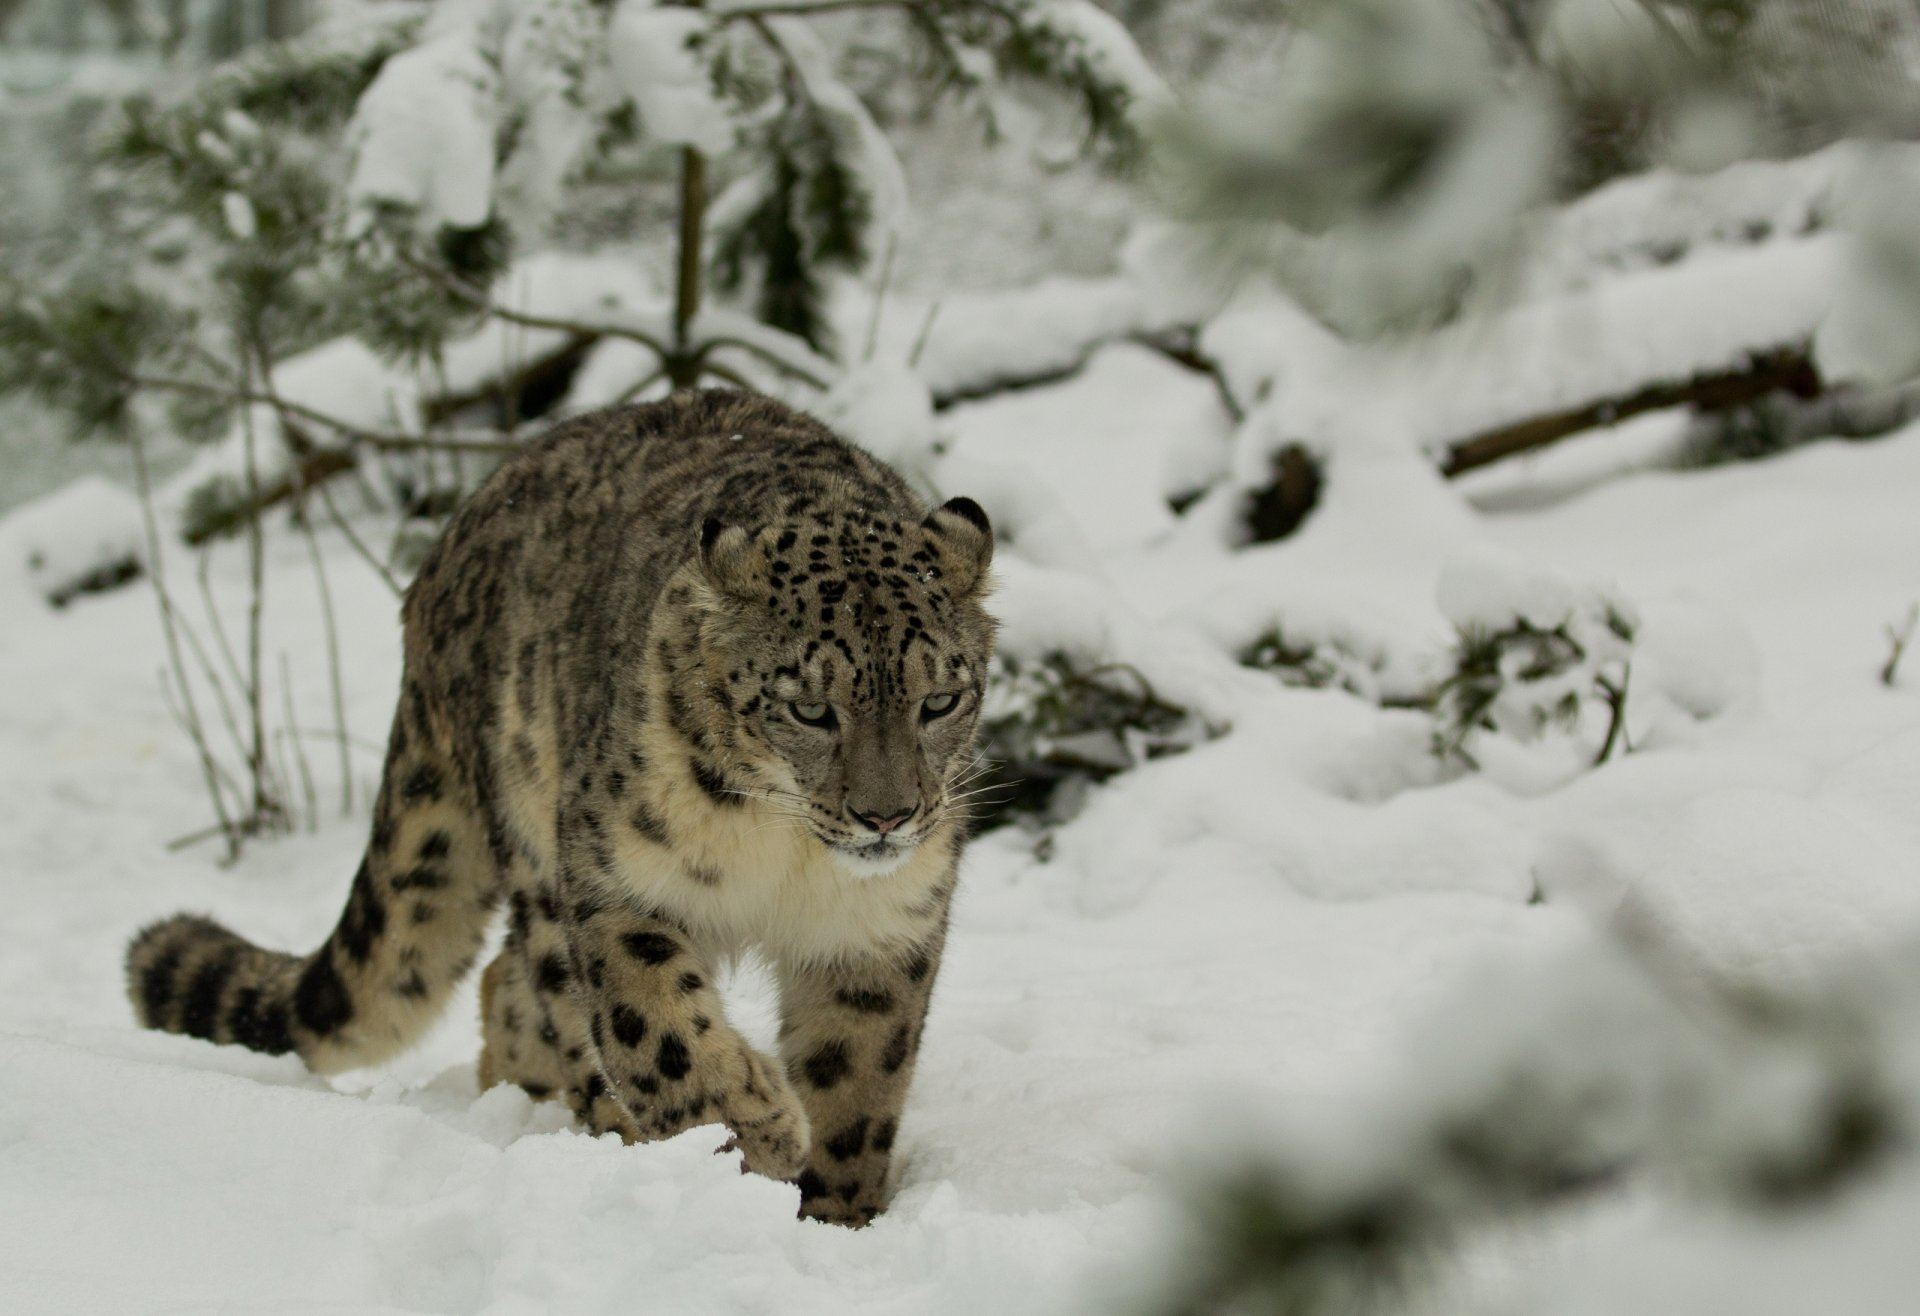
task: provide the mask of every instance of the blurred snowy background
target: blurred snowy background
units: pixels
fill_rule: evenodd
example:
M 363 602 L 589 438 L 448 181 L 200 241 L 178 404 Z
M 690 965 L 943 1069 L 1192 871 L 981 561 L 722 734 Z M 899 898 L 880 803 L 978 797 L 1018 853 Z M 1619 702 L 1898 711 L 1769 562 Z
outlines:
M 0 1310 L 15 1311 L 1194 1313 L 1901 1313 L 1920 1283 L 1920 655 L 1920 12 L 1904 0 L 1294 0 L 0 0 Z M 589 1139 L 517 1090 L 476 1091 L 471 992 L 422 1048 L 385 1069 L 324 1082 L 293 1062 L 134 1029 L 118 980 L 126 936 L 157 913 L 209 908 L 267 944 L 307 949 L 331 927 L 361 847 L 398 670 L 397 592 L 452 508 L 513 445 L 568 413 L 719 383 L 764 388 L 824 416 L 938 496 L 973 495 L 996 522 L 1002 647 L 983 747 L 995 765 L 905 1126 L 895 1205 L 865 1232 L 796 1221 L 796 1190 L 737 1173 L 714 1128 L 631 1149 Z M 750 1036 L 772 1027 L 765 975 L 749 961 L 727 987 Z

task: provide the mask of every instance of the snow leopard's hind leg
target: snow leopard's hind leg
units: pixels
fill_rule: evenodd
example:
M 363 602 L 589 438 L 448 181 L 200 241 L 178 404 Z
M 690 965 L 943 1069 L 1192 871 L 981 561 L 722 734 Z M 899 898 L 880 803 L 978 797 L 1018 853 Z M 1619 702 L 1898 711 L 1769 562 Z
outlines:
M 551 887 L 536 882 L 513 893 L 507 941 L 482 978 L 483 1047 L 477 1072 L 482 1090 L 501 1082 L 515 1082 L 536 1099 L 561 1100 L 584 1126 L 595 1134 L 614 1132 L 627 1142 L 642 1141 L 643 1134 L 624 1105 L 612 1095 L 602 1068 L 589 1017 L 571 993 L 574 962 L 558 923 L 561 916 Z
M 564 1099 L 569 1085 L 569 1067 L 563 1062 L 558 1027 L 535 993 L 525 952 L 524 922 L 517 918 L 505 944 L 482 975 L 480 993 L 483 1043 L 478 1065 L 478 1082 L 482 1091 L 501 1083 L 515 1083 L 536 1100 Z

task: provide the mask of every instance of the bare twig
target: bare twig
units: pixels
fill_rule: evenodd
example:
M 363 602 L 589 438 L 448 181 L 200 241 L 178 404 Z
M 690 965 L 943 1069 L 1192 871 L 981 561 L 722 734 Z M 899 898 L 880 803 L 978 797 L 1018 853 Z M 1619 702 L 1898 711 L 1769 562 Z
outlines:
M 215 666 L 195 629 L 182 614 L 179 618 L 180 631 L 212 695 L 235 754 L 244 763 L 247 757 L 247 742 L 229 695 L 227 680 Z M 202 574 L 202 591 L 207 614 L 235 690 L 245 690 L 245 678 L 230 648 L 211 591 Z
M 351 748 L 364 754 L 378 757 L 384 753 L 386 746 L 364 737 L 356 736 L 348 736 L 348 742 Z M 297 733 L 304 738 L 323 738 L 331 741 L 337 738 L 334 732 L 302 729 Z
M 1887 633 L 1890 643 L 1890 652 L 1880 674 L 1881 683 L 1889 688 L 1896 686 L 1897 669 L 1916 630 L 1920 625 L 1920 603 L 1916 603 L 1909 610 L 1902 624 L 1887 627 Z
M 664 371 L 656 370 L 624 389 L 614 400 L 614 405 L 622 405 L 630 402 L 654 384 L 664 378 Z
M 671 343 L 625 322 L 546 316 L 510 309 L 493 300 L 486 291 L 444 271 L 416 261 L 408 261 L 410 267 L 432 279 L 482 312 L 510 323 L 565 332 L 589 339 L 604 337 L 636 342 L 654 352 L 671 373 L 681 355 Z M 697 311 L 685 329 L 690 339 L 686 355 L 694 364 L 689 369 L 702 369 L 709 353 L 725 346 L 738 349 L 823 392 L 830 382 L 805 366 L 747 338 L 721 333 L 700 336 Z M 475 442 L 464 445 L 468 451 L 488 451 L 486 444 Z M 437 447 L 446 445 L 416 444 Z
M 222 397 L 237 403 L 262 403 L 272 405 L 281 411 L 335 431 L 356 442 L 385 451 L 431 451 L 457 447 L 467 451 L 511 454 L 522 446 L 495 432 L 443 432 L 435 436 L 375 430 L 335 417 L 307 405 L 279 398 L 244 385 L 237 387 L 155 375 L 130 374 L 123 377 L 129 386 L 147 390 Z
M 917 368 L 929 342 L 931 333 L 943 305 L 942 301 L 935 301 L 929 307 L 909 355 L 907 364 L 910 369 Z
M 1219 363 L 1199 350 L 1197 332 L 1189 326 L 1181 326 L 1170 330 L 1159 332 L 1142 332 L 1132 335 L 1132 341 L 1158 352 L 1178 365 L 1209 377 L 1224 411 L 1236 426 L 1245 419 L 1245 408 L 1233 393 Z
M 465 464 L 462 453 L 456 449 L 445 452 L 452 475 L 452 486 L 456 491 L 465 490 Z M 444 397 L 450 393 L 450 386 L 445 368 L 444 354 L 436 349 L 431 362 L 438 394 Z M 510 378 L 510 373 L 504 369 L 503 361 L 502 386 L 506 391 L 506 401 L 510 404 L 505 412 L 508 430 L 517 427 L 519 414 L 517 391 L 507 388 L 505 381 Z M 440 454 L 431 452 L 427 459 L 430 467 Z M 503 343 L 503 355 L 511 355 L 511 347 Z M 428 418 L 429 433 L 434 429 L 435 420 Z
M 1632 747 L 1626 738 L 1625 714 L 1631 671 L 1630 664 L 1623 668 L 1618 684 L 1605 675 L 1598 675 L 1595 682 L 1610 711 L 1610 721 L 1604 740 L 1593 761 L 1595 767 L 1605 763 L 1611 757 L 1617 742 L 1623 753 L 1632 753 Z
M 238 856 L 239 836 L 221 798 L 216 762 L 211 754 L 186 675 L 178 640 L 175 611 L 165 583 L 158 521 L 153 507 L 152 488 L 143 432 L 135 425 L 131 444 L 148 557 L 149 573 L 154 584 L 169 661 L 168 670 L 173 676 L 187 723 L 188 734 L 196 750 L 209 798 L 215 811 L 218 831 L 227 839 L 229 861 Z M 168 689 L 163 672 L 162 690 Z
M 694 357 L 703 370 L 712 352 L 731 347 L 745 352 L 785 374 L 823 392 L 830 388 L 830 381 L 786 357 L 748 339 L 722 333 L 705 336 L 694 349 Z
M 546 329 L 590 337 L 609 337 L 636 342 L 650 349 L 664 361 L 673 355 L 670 345 L 656 336 L 627 324 L 552 317 L 510 308 L 495 301 L 487 290 L 424 262 L 403 258 L 408 266 L 466 302 L 475 309 L 500 320 L 525 327 Z
M 216 824 L 170 840 L 163 845 L 168 852 L 176 852 L 216 836 L 227 834 L 228 828 L 221 824 Z
M 337 628 L 329 581 L 312 523 L 311 510 L 306 499 L 305 468 L 296 460 L 293 471 L 297 516 L 319 590 L 327 655 L 331 699 L 339 752 L 343 818 L 352 814 L 352 780 Z M 339 515 L 323 485 L 320 496 L 352 545 L 372 562 L 378 574 L 399 594 L 397 586 Z M 310 822 L 318 825 L 310 774 L 304 747 L 296 746 L 302 775 L 305 780 Z M 263 388 L 286 426 L 284 404 L 273 385 L 270 370 L 263 374 Z M 288 697 L 288 728 L 296 735 L 289 692 Z M 263 346 L 260 360 L 266 360 Z
M 311 460 L 295 460 L 284 485 L 254 499 L 255 512 L 283 497 L 291 497 L 295 500 L 300 522 L 306 531 L 327 615 L 330 648 L 334 642 L 330 593 L 311 529 L 311 517 L 306 495 L 310 490 L 318 493 L 331 518 L 352 546 L 398 597 L 404 591 L 385 566 L 355 532 L 334 503 L 324 481 L 341 469 L 351 469 L 351 464 L 319 470 Z M 280 417 L 283 428 L 289 428 L 290 404 L 274 389 L 270 372 L 263 379 L 263 392 L 268 403 Z M 337 649 L 333 649 L 334 672 L 338 673 Z M 345 721 L 338 719 L 343 736 Z
M 699 361 L 698 369 L 701 374 L 711 375 L 745 391 L 756 391 L 754 385 L 742 375 L 728 367 L 704 358 Z
M 209 577 L 212 552 L 202 546 L 197 557 L 196 578 L 203 605 L 227 674 L 237 688 L 244 687 L 245 679 L 235 654 L 231 647 L 220 613 L 215 603 Z
M 350 523 L 339 510 L 333 501 L 330 493 L 324 484 L 313 484 L 312 488 L 319 496 L 334 523 L 355 550 L 379 576 L 397 598 L 404 596 L 404 588 L 382 560 L 371 549 L 352 528 Z
M 298 519 L 318 588 L 326 646 L 331 700 L 335 731 L 337 737 L 342 796 L 342 817 L 352 816 L 352 779 L 337 627 L 329 582 L 303 489 Z M 290 714 L 288 726 L 294 727 Z
M 877 347 L 877 342 L 885 300 L 890 287 L 891 276 L 897 248 L 897 233 L 890 232 L 882 263 L 879 282 L 873 300 L 862 358 L 862 362 L 871 362 Z
M 318 815 L 316 794 L 309 761 L 299 734 L 292 693 L 290 666 L 286 652 L 282 649 L 280 661 L 285 726 L 278 739 L 283 748 L 291 741 L 292 753 L 301 783 L 309 828 L 317 827 Z M 345 743 L 343 738 L 341 745 L 344 760 Z
M 247 834 L 244 824 L 238 814 L 244 803 L 245 792 L 226 766 L 214 755 L 203 726 L 196 724 L 196 714 L 188 712 L 167 680 L 168 673 L 163 667 L 160 672 L 163 702 L 171 719 L 199 747 L 204 747 L 210 779 L 217 794 L 220 815 L 229 819 L 228 825 L 235 837 Z M 227 811 L 228 794 L 233 797 L 232 812 Z

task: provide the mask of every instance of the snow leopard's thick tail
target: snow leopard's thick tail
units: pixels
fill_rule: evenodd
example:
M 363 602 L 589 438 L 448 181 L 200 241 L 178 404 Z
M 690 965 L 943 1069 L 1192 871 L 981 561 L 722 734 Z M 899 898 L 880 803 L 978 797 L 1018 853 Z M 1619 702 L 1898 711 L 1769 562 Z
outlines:
M 498 897 L 498 871 L 482 806 L 468 778 L 457 769 L 417 687 L 408 681 L 392 735 L 371 838 L 338 924 L 316 952 L 303 956 L 263 949 L 206 917 L 183 913 L 153 924 L 136 935 L 126 956 L 128 993 L 142 1025 L 274 1053 L 297 1052 L 317 1072 L 328 1073 L 380 1062 L 404 1049 L 432 1024 L 456 984 L 472 968 Z

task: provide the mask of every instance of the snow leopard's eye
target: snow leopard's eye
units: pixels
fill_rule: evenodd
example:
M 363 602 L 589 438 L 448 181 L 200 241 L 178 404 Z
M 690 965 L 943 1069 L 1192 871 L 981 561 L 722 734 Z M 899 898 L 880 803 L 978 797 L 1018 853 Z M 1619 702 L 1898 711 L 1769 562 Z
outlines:
M 950 713 L 958 704 L 958 696 L 949 692 L 929 696 L 923 701 L 921 715 L 923 721 L 931 721 Z
M 808 725 L 830 728 L 836 725 L 836 719 L 832 707 L 825 703 L 797 703 L 790 704 L 790 710 L 795 720 Z

